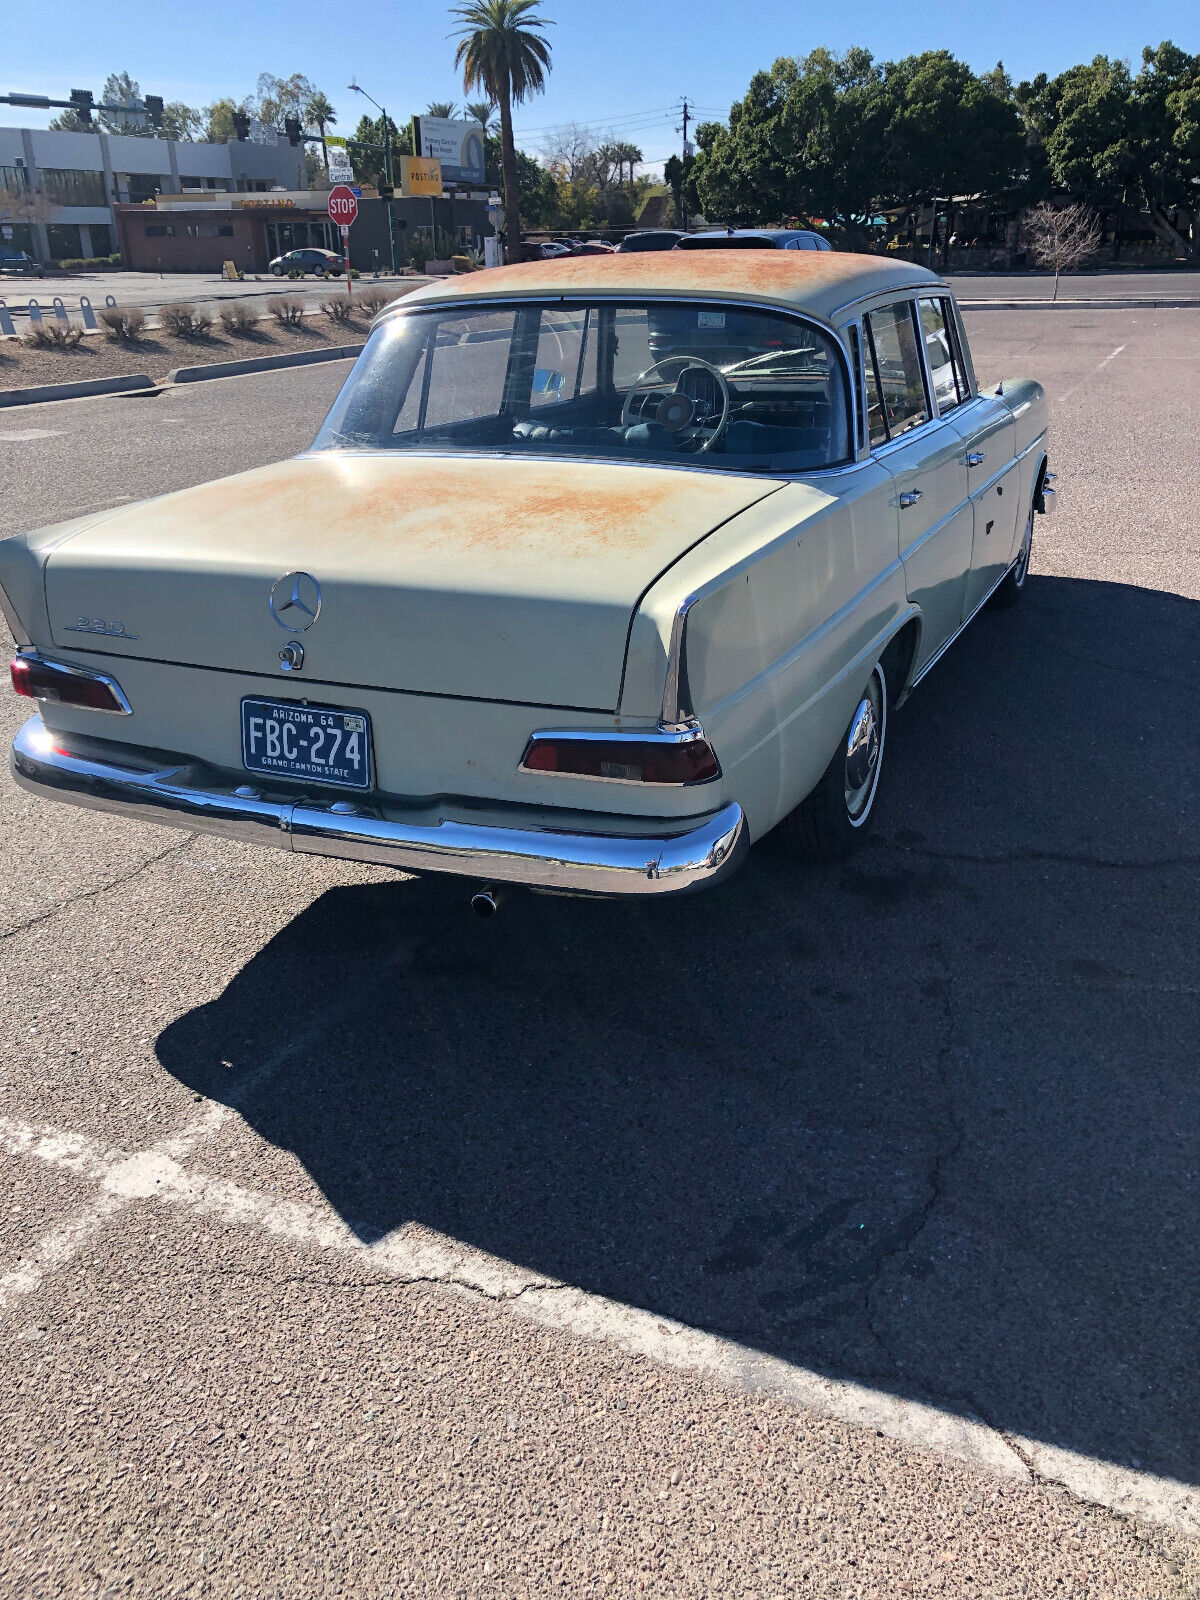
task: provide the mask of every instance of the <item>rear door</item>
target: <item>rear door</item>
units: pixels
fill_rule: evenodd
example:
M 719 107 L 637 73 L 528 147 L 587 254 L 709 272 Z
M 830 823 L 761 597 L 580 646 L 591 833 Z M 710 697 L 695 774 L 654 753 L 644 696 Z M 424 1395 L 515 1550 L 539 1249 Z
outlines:
M 921 607 L 923 624 L 917 671 L 945 645 L 961 624 L 972 558 L 972 516 L 962 439 L 949 423 L 935 416 L 919 346 L 915 303 L 903 298 L 867 313 L 863 319 L 871 451 L 892 476 L 899 519 L 899 555 L 903 563 L 908 597 Z
M 972 557 L 964 604 L 964 619 L 973 613 L 1002 578 L 1013 556 L 1020 496 L 1019 465 L 1015 460 L 1015 424 L 1007 408 L 994 396 L 972 394 L 959 328 L 948 298 L 923 296 L 919 302 L 919 316 L 931 384 L 939 415 L 948 419 L 962 446 L 972 517 Z

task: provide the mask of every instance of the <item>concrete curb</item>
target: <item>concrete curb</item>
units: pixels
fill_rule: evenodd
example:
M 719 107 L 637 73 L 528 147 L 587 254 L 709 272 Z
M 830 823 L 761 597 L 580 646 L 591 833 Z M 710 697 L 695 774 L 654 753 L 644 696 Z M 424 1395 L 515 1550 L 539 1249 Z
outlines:
M 958 300 L 959 308 L 965 311 L 991 310 L 1059 310 L 1072 311 L 1117 310 L 1200 309 L 1200 297 L 1168 299 L 1130 299 L 1114 297 L 1083 300 L 1012 299 L 1004 300 Z
M 150 390 L 155 389 L 155 383 L 146 373 L 93 379 L 4 391 L 0 392 L 0 407 L 5 407 L 79 398 L 102 394 Z
M 250 374 L 257 372 L 327 361 L 357 357 L 363 348 L 363 344 L 356 344 L 225 362 L 219 362 L 177 369 L 168 373 L 164 383 L 177 384 Z

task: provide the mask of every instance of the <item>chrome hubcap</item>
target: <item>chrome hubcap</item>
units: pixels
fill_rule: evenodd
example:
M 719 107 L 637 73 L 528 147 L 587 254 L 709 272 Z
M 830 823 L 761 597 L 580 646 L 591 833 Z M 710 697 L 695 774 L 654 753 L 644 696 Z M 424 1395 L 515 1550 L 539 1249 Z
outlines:
M 846 744 L 844 786 L 847 811 L 852 821 L 859 821 L 869 808 L 877 777 L 883 738 L 883 710 L 882 693 L 877 674 L 873 676 L 851 720 Z

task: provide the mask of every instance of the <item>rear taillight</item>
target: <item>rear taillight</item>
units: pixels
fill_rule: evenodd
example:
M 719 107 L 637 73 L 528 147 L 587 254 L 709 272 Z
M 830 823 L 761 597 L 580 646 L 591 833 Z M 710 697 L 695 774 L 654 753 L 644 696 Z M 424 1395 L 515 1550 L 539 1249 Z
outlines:
M 720 766 L 712 749 L 701 734 L 690 732 L 680 735 L 662 735 L 642 739 L 632 736 L 597 738 L 566 734 L 539 733 L 532 737 L 520 765 L 530 772 L 581 776 L 620 781 L 670 785 L 691 785 L 707 782 L 720 776 Z
M 128 715 L 132 710 L 119 685 L 111 677 L 60 663 L 50 662 L 33 655 L 19 655 L 12 661 L 10 670 L 13 689 L 19 695 L 42 701 Z

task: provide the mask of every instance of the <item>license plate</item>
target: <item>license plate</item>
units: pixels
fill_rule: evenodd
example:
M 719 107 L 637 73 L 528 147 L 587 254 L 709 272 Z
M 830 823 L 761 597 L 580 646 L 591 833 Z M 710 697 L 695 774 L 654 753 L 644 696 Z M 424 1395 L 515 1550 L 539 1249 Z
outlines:
M 369 718 L 364 712 L 247 697 L 241 703 L 243 765 L 250 771 L 362 789 L 371 786 L 371 738 Z

